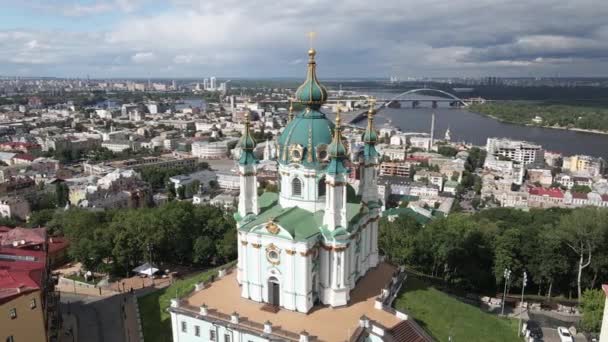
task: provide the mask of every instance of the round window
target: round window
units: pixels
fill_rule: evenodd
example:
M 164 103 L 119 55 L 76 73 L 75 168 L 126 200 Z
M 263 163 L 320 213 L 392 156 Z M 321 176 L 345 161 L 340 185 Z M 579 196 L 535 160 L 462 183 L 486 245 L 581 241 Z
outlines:
M 324 160 L 327 158 L 327 151 L 323 150 L 320 150 L 318 156 L 319 154 L 319 159 Z
M 277 264 L 279 263 L 279 257 L 280 259 L 279 252 L 276 250 L 268 250 L 267 253 L 267 258 L 270 263 Z
M 301 157 L 300 151 L 296 150 L 293 150 L 291 154 L 294 159 L 300 159 Z

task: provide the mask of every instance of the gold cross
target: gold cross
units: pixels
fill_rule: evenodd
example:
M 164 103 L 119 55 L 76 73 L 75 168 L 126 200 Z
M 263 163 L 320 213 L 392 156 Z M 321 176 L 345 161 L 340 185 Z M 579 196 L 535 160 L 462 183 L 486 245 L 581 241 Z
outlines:
M 314 40 L 317 34 L 316 32 L 312 31 L 311 31 L 307 33 L 307 35 L 309 39 L 310 48 L 312 49 L 313 47 Z

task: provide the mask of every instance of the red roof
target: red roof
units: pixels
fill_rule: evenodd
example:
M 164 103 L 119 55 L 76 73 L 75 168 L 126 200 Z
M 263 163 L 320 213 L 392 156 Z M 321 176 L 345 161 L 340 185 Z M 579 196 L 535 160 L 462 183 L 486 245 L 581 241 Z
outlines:
M 0 247 L 0 304 L 22 294 L 43 288 L 44 274 L 46 267 L 46 252 L 39 250 L 34 250 L 6 247 Z
M 571 192 L 573 198 L 580 199 L 587 199 L 588 197 L 589 196 L 585 193 L 577 192 Z
M 41 146 L 39 145 L 34 143 L 24 142 L 14 142 L 10 141 L 12 142 L 2 142 L 1 141 L 0 146 L 6 146 L 12 148 L 17 148 L 21 147 L 30 148 L 36 148 Z
M 14 247 L 19 247 L 37 245 L 44 244 L 46 241 L 46 228 L 15 228 L 5 232 L 0 232 L 0 246 L 13 246 L 13 243 L 19 243 L 19 246 Z
M 13 157 L 13 159 L 19 159 L 23 160 L 32 161 L 36 158 L 35 157 L 29 154 L 22 153 L 24 154 L 19 154 Z
M 530 187 L 528 190 L 529 194 L 534 195 L 541 196 L 545 196 L 557 198 L 562 198 L 564 197 L 564 193 L 558 188 L 551 188 L 547 189 L 542 187 Z

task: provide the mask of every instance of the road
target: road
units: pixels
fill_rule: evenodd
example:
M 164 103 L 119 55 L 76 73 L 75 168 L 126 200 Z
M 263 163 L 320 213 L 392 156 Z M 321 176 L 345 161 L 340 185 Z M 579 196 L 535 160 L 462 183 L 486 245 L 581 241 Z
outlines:
M 125 295 L 122 294 L 109 297 L 96 297 L 77 295 L 66 293 L 61 293 L 61 308 L 62 312 L 71 312 L 77 317 L 78 331 L 77 341 L 82 342 L 125 342 L 124 316 L 123 307 Z
M 529 313 L 530 320 L 530 324 L 538 328 L 542 331 L 542 339 L 539 341 L 550 342 L 561 342 L 556 329 L 559 326 L 569 327 L 575 324 L 576 318 L 565 316 L 558 317 L 541 312 L 534 311 Z M 575 342 L 587 342 L 586 338 L 581 334 L 577 334 L 575 337 Z

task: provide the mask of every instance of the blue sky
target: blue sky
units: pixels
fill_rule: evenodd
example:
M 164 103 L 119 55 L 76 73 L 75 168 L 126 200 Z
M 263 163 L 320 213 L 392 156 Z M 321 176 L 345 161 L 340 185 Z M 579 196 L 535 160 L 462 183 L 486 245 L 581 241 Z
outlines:
M 386 77 L 393 75 L 401 77 L 440 76 L 608 76 L 608 2 L 603 0 L 425 0 L 385 0 L 378 2 L 358 0 L 302 0 L 297 2 L 277 0 L 86 0 L 0 0 L 0 75 L 82 77 L 198 77 L 213 75 L 224 77 L 289 77 L 302 75 L 308 47 L 306 33 L 312 30 L 318 33 L 315 45 L 318 51 L 320 77 Z

